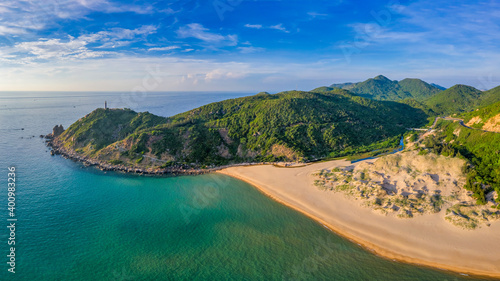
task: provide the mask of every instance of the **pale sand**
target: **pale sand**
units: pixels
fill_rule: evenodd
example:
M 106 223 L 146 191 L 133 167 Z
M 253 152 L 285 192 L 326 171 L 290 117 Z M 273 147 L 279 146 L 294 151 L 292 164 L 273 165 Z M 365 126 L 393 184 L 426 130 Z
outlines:
M 359 200 L 347 199 L 343 194 L 330 191 L 321 191 L 314 184 L 314 178 L 312 174 L 322 169 L 329 169 L 336 167 L 350 165 L 348 161 L 338 160 L 294 168 L 283 168 L 266 165 L 227 168 L 218 172 L 248 182 L 270 197 L 311 217 L 329 228 L 335 232 L 356 242 L 384 257 L 401 261 L 455 271 L 461 273 L 496 277 L 500 277 L 500 222 L 492 223 L 490 227 L 484 227 L 473 230 L 465 230 L 457 227 L 444 220 L 444 210 L 437 214 L 429 214 L 408 219 L 404 219 L 378 214 L 368 208 L 360 206 Z

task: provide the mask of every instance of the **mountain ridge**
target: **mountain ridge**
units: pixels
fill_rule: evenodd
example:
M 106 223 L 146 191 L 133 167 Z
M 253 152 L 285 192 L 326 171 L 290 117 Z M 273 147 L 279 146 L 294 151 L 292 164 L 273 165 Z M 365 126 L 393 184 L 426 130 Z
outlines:
M 357 95 L 367 98 L 378 100 L 383 100 L 398 101 L 410 98 L 417 100 L 423 100 L 442 91 L 441 88 L 432 85 L 422 80 L 414 78 L 407 78 L 400 81 L 390 79 L 382 75 L 377 76 L 361 82 L 353 83 L 333 84 L 328 87 L 331 88 L 339 88 L 348 90 Z
M 474 110 L 500 101 L 500 86 L 486 91 L 481 91 L 471 86 L 460 84 L 456 85 L 435 95 L 424 101 L 426 105 L 430 107 L 436 114 L 443 115 L 457 114 Z

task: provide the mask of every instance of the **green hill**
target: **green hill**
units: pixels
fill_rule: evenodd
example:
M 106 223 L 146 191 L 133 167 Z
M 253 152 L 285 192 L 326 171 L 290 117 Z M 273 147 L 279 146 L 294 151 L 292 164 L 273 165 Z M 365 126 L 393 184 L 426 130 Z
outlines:
M 337 88 L 332 87 L 328 87 L 324 86 L 323 87 L 319 87 L 312 90 L 310 91 L 312 92 L 323 93 L 333 91 Z
M 398 101 L 410 98 L 417 100 L 423 100 L 442 91 L 442 90 L 419 79 L 409 79 L 409 78 L 399 81 L 391 80 L 384 76 L 381 75 L 367 80 L 363 82 L 355 83 L 333 84 L 329 87 L 334 88 L 340 88 L 348 90 L 357 95 L 367 98 L 378 100 Z
M 448 115 L 452 114 L 472 111 L 482 107 L 490 105 L 494 103 L 500 102 L 500 86 L 484 92 L 470 86 L 462 85 L 456 85 L 448 89 L 435 95 L 424 101 L 424 103 L 428 106 L 435 112 L 440 115 Z
M 311 160 L 324 157 L 333 157 L 397 145 L 400 135 L 405 132 L 406 128 L 420 126 L 426 123 L 427 115 L 422 111 L 401 103 L 376 101 L 355 96 L 344 90 L 338 89 L 324 93 L 291 91 L 275 94 L 261 94 L 209 104 L 169 118 L 158 117 L 149 113 L 139 113 L 126 109 L 98 109 L 77 121 L 55 140 L 66 148 L 88 157 L 110 163 L 121 163 L 131 166 L 153 167 L 180 164 L 196 167 L 253 161 L 274 161 L 283 160 L 292 161 Z
M 500 101 L 500 86 L 497 87 L 484 92 L 481 98 L 480 105 L 483 106 L 487 106 Z
M 357 83 L 350 83 L 351 82 L 347 83 L 335 84 L 330 85 L 330 88 L 337 88 L 342 89 L 349 90 L 355 87 Z
M 470 127 L 496 132 L 500 132 L 500 102 L 498 102 L 493 104 L 483 107 L 471 112 L 464 113 L 460 116 L 464 121 L 465 124 Z
M 500 101 L 500 87 L 497 87 L 488 91 L 483 92 L 470 86 L 462 85 L 456 85 L 426 100 L 425 103 L 434 111 L 438 114 L 450 115 L 451 114 L 471 111 Z
M 74 123 L 59 136 L 60 140 L 64 141 L 66 147 L 81 151 L 97 151 L 111 144 L 120 139 L 122 139 L 137 131 L 157 125 L 166 122 L 166 118 L 154 115 L 147 112 L 143 113 L 137 113 L 129 109 L 113 109 L 107 110 L 101 109 L 97 109 Z
M 442 91 L 442 90 L 438 88 L 419 79 L 413 79 L 407 78 L 398 82 L 400 90 L 411 95 L 411 97 L 417 100 L 422 100 L 434 95 Z
M 424 102 L 437 114 L 451 115 L 450 114 L 473 110 L 474 108 L 478 106 L 482 95 L 482 91 L 478 90 L 473 87 L 464 85 L 456 85 L 444 91 L 433 96 Z

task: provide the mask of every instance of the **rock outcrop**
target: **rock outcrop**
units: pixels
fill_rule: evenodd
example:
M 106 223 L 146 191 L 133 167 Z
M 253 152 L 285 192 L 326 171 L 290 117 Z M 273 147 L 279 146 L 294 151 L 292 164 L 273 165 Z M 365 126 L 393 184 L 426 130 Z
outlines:
M 64 132 L 64 129 L 62 125 L 57 125 L 53 127 L 52 135 L 54 138 L 60 135 Z

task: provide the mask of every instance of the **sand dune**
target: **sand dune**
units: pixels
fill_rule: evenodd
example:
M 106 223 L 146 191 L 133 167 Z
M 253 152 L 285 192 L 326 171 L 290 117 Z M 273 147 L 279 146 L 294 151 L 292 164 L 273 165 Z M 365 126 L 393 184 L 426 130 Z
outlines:
M 315 175 L 319 170 L 351 165 L 348 161 L 339 160 L 314 164 L 303 167 L 291 168 L 276 167 L 272 165 L 228 168 L 218 172 L 246 181 L 253 185 L 267 195 L 282 203 L 300 211 L 327 226 L 337 233 L 365 246 L 380 255 L 392 259 L 450 270 L 462 273 L 500 277 L 500 245 L 497 241 L 500 236 L 500 222 L 492 223 L 490 227 L 484 227 L 473 230 L 465 230 L 457 227 L 444 220 L 444 211 L 434 214 L 427 214 L 409 219 L 402 219 L 392 216 L 385 216 L 361 205 L 359 200 L 345 198 L 344 194 L 321 190 L 314 185 Z M 352 165 L 360 165 L 364 161 Z
M 444 210 L 446 215 L 445 219 L 456 226 L 471 229 L 490 226 L 494 222 L 500 219 L 500 211 L 495 208 L 496 191 L 487 194 L 488 202 L 484 205 L 477 205 L 476 200 L 470 196 L 471 192 L 463 188 L 466 182 L 466 175 L 463 170 L 465 160 L 431 154 L 420 155 L 415 151 L 405 151 L 405 152 L 378 158 L 373 163 L 367 162 L 334 169 L 323 169 L 318 172 L 314 183 L 320 189 L 343 193 L 351 199 L 361 201 L 362 205 L 385 215 L 392 215 L 402 218 L 409 218 L 430 213 L 438 213 Z

